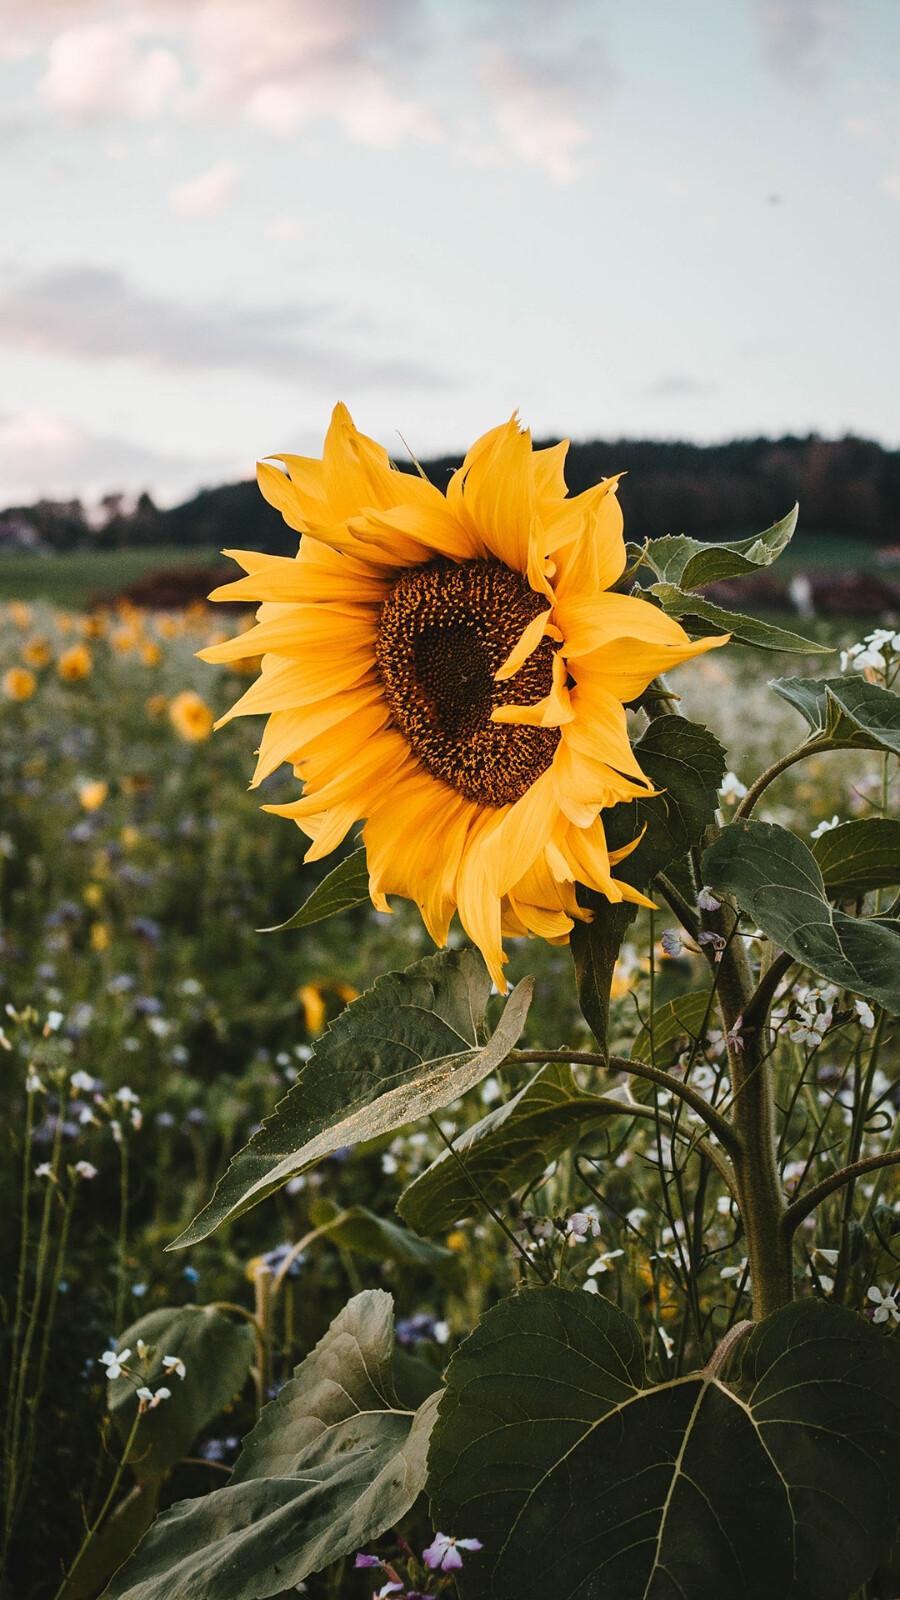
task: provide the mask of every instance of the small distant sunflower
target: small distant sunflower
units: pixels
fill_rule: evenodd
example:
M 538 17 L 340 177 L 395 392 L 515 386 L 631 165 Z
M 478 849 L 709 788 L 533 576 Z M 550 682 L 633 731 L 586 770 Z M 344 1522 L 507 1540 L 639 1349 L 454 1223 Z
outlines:
M 37 687 L 37 679 L 34 673 L 27 668 L 19 666 L 13 666 L 6 671 L 1 680 L 3 692 L 9 699 L 21 701 L 29 699 L 34 693 Z
M 89 676 L 92 670 L 93 662 L 92 655 L 85 644 L 76 644 L 62 653 L 57 661 L 57 672 L 64 682 L 78 682 Z
M 212 731 L 214 724 L 212 712 L 196 691 L 185 690 L 175 697 L 168 706 L 170 720 L 181 738 L 188 742 L 200 742 L 208 738 Z
M 261 491 L 302 537 L 296 559 L 232 551 L 248 575 L 215 591 L 211 598 L 261 602 L 255 629 L 199 652 L 209 662 L 229 662 L 261 654 L 261 674 L 222 721 L 236 715 L 268 713 L 253 784 L 288 760 L 305 784 L 302 799 L 267 809 L 293 819 L 313 842 L 306 859 L 325 857 L 362 818 L 372 902 L 383 911 L 391 894 L 414 899 L 436 944 L 444 945 L 455 909 L 499 986 L 504 988 L 502 936 L 532 934 L 565 943 L 576 918 L 590 917 L 576 902 L 577 882 L 614 900 L 653 903 L 611 873 L 626 851 L 608 852 L 601 812 L 651 789 L 627 740 L 625 708 L 658 673 L 721 643 L 721 638 L 692 642 L 679 624 L 645 601 L 609 591 L 624 571 L 625 551 L 615 477 L 569 499 L 562 472 L 568 443 L 536 451 L 515 417 L 478 440 L 448 484 L 446 496 L 424 478 L 396 470 L 382 448 L 356 430 L 345 407 L 335 408 L 321 461 L 284 454 L 258 468 Z

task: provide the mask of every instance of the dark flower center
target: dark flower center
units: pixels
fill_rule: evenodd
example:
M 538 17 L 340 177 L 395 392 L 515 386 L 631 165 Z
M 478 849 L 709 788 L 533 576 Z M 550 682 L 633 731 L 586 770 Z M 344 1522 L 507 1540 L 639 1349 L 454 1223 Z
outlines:
M 493 679 L 531 620 L 547 607 L 546 599 L 532 590 L 523 575 L 494 560 L 475 560 L 459 564 L 441 559 L 405 571 L 382 608 L 376 652 L 377 664 L 396 723 L 427 770 L 481 805 L 500 806 L 518 801 L 552 762 L 560 730 L 494 723 L 489 719 L 495 706 L 536 704 L 551 691 L 554 644 L 545 638 L 516 674 L 500 684 Z

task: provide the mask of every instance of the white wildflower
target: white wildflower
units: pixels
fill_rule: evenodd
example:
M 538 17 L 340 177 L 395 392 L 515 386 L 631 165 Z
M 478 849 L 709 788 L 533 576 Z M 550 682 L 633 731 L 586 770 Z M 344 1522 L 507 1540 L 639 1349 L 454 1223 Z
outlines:
M 180 1357 L 173 1355 L 166 1355 L 162 1357 L 162 1366 L 167 1372 L 176 1374 L 183 1381 L 186 1377 L 186 1368 L 184 1363 Z
M 126 1363 L 132 1352 L 129 1347 L 119 1352 L 108 1350 L 99 1357 L 101 1363 L 106 1367 L 108 1380 L 112 1381 L 127 1373 Z
M 857 999 L 854 1002 L 855 1009 L 860 1023 L 862 1027 L 868 1030 L 873 1029 L 875 1022 L 875 1018 L 873 1010 L 865 1000 Z
M 96 1178 L 98 1169 L 87 1160 L 80 1160 L 75 1165 L 74 1171 L 82 1178 L 88 1180 Z
M 747 786 L 741 782 L 735 773 L 729 771 L 724 776 L 718 791 L 719 798 L 729 805 L 735 804 L 747 795 Z
M 812 840 L 817 840 L 827 832 L 832 830 L 840 826 L 840 817 L 835 813 L 830 820 L 823 820 L 811 831 L 810 836 Z
M 890 1318 L 896 1323 L 900 1322 L 900 1309 L 897 1302 L 896 1291 L 889 1290 L 885 1293 L 876 1286 L 871 1286 L 867 1293 L 867 1297 L 876 1307 L 873 1318 L 874 1323 L 883 1323 Z

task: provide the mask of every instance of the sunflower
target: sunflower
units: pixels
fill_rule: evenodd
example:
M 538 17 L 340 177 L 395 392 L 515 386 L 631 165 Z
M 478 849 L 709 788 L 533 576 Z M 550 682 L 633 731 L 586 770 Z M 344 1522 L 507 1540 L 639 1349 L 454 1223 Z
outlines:
M 362 818 L 372 903 L 384 912 L 390 894 L 414 899 L 436 944 L 444 945 L 454 910 L 503 989 L 503 936 L 532 934 L 565 943 L 576 919 L 590 916 L 575 900 L 578 882 L 616 902 L 653 903 L 611 872 L 626 851 L 607 850 L 602 810 L 652 790 L 630 747 L 624 709 L 658 673 L 723 642 L 720 638 L 692 642 L 678 623 L 644 600 L 610 591 L 624 571 L 625 553 L 615 477 L 569 499 L 562 472 L 568 443 L 537 451 L 515 417 L 479 438 L 443 494 L 426 479 L 396 470 L 384 449 L 356 430 L 345 407 L 335 408 L 321 460 L 283 455 L 259 466 L 260 490 L 301 536 L 296 559 L 230 550 L 248 575 L 214 591 L 211 599 L 261 602 L 254 629 L 199 653 L 211 663 L 262 655 L 260 676 L 225 717 L 268 712 L 253 785 L 288 760 L 305 785 L 301 799 L 266 809 L 294 820 L 312 841 L 308 861 L 330 854 Z

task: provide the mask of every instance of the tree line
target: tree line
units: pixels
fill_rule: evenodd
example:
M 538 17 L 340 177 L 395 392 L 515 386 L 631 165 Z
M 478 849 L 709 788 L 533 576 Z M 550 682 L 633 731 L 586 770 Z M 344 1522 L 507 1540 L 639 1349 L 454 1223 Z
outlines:
M 757 532 L 783 516 L 797 499 L 801 507 L 801 532 L 836 535 L 880 546 L 900 544 L 900 450 L 888 450 L 873 441 L 854 437 L 832 440 L 810 437 L 756 438 L 711 445 L 631 439 L 574 443 L 567 458 L 566 477 L 570 492 L 576 494 L 608 474 L 624 472 L 620 492 L 628 536 L 635 541 L 684 532 L 700 538 Z M 290 554 L 296 538 L 262 498 L 252 480 L 205 489 L 177 507 L 160 510 L 146 493 L 133 504 L 114 494 L 90 515 L 78 500 L 63 503 L 46 500 L 0 513 L 0 548 L 17 543 L 14 530 L 31 530 L 33 543 L 50 550 L 122 548 L 151 545 L 248 547 Z M 460 459 L 449 456 L 421 463 L 431 480 L 443 488 Z M 409 462 L 397 461 L 402 470 L 414 470 Z

